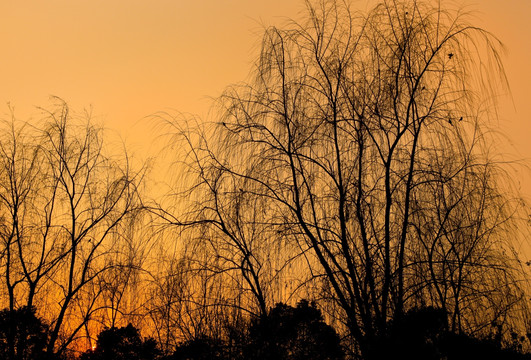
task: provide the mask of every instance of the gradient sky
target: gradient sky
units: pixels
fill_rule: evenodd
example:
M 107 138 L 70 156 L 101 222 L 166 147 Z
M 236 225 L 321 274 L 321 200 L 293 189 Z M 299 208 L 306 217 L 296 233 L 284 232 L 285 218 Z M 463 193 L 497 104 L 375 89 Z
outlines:
M 0 115 L 8 116 L 8 101 L 21 119 L 36 115 L 35 106 L 48 106 L 50 94 L 63 98 L 75 109 L 92 106 L 97 119 L 124 138 L 133 150 L 140 151 L 148 145 L 152 138 L 148 130 L 152 124 L 144 118 L 156 112 L 171 109 L 204 116 L 210 105 L 210 97 L 217 97 L 226 85 L 244 80 L 254 60 L 263 25 L 283 24 L 285 17 L 296 18 L 304 3 L 298 0 L 19 0 L 0 0 Z M 531 0 L 467 0 L 461 2 L 469 10 L 475 10 L 479 24 L 499 37 L 506 46 L 505 66 L 512 92 L 512 99 L 501 99 L 500 126 L 513 144 L 506 151 L 514 157 L 531 159 L 531 90 L 531 20 Z M 531 199 L 531 176 L 529 170 L 521 173 L 523 192 Z M 368 0 L 353 1 L 354 7 L 367 8 Z

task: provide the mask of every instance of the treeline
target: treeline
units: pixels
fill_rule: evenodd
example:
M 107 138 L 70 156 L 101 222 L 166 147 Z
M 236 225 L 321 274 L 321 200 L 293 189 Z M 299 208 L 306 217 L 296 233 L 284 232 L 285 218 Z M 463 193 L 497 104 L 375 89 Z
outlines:
M 180 343 L 170 352 L 164 352 L 154 338 L 142 337 L 139 330 L 130 324 L 123 327 L 106 328 L 101 331 L 93 347 L 75 356 L 70 356 L 48 353 L 45 348 L 50 332 L 49 327 L 35 316 L 34 309 L 25 307 L 13 311 L 5 310 L 0 313 L 0 355 L 5 359 L 38 359 L 57 360 L 61 359 L 100 360 L 241 360 L 249 359 L 266 360 L 280 359 L 293 360 L 345 360 L 346 352 L 336 331 L 324 322 L 321 313 L 314 305 L 302 300 L 294 307 L 278 303 L 265 317 L 253 319 L 236 327 L 227 329 L 227 338 L 201 336 Z M 446 312 L 440 308 L 411 309 L 402 320 L 393 323 L 387 336 L 381 339 L 373 354 L 372 359 L 441 359 L 456 360 L 473 358 L 519 360 L 530 359 L 531 355 L 522 354 L 522 340 L 515 337 L 509 347 L 503 348 L 499 338 L 479 339 L 449 331 Z
M 121 147 L 112 147 L 87 113 L 74 113 L 58 98 L 35 123 L 19 121 L 14 114 L 3 122 L 0 141 L 0 267 L 4 323 L 2 343 L 7 358 L 28 358 L 27 352 L 36 349 L 49 357 L 100 359 L 105 351 L 131 351 L 140 356 L 179 358 L 348 358 L 379 359 L 388 356 L 459 359 L 466 351 L 487 356 L 517 356 L 530 348 L 528 272 L 518 246 L 529 235 L 528 206 L 511 185 L 511 169 L 493 149 L 496 142 L 490 119 L 496 115 L 490 101 L 504 75 L 498 52 L 501 45 L 493 35 L 468 23 L 465 15 L 421 2 L 386 1 L 365 14 L 354 12 L 345 1 L 308 1 L 306 19 L 283 28 L 266 28 L 259 57 L 248 82 L 229 87 L 220 98 L 213 123 L 158 114 L 169 135 L 163 156 L 171 161 L 168 189 L 155 198 L 147 192 L 159 170 L 135 164 Z

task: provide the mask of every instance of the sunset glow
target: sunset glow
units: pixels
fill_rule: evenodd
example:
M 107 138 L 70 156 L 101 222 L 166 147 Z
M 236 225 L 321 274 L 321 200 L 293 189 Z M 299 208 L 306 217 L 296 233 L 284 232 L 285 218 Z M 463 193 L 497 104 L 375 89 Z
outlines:
M 207 0 L 198 2 L 178 1 L 80 1 L 53 0 L 44 2 L 34 1 L 0 2 L 0 35 L 2 46 L 0 104 L 4 104 L 3 114 L 8 111 L 5 105 L 8 101 L 22 118 L 38 113 L 34 107 L 47 105 L 50 95 L 62 97 L 74 110 L 92 106 L 96 119 L 115 131 L 131 145 L 130 151 L 140 156 L 144 155 L 157 135 L 148 117 L 156 112 L 169 110 L 206 116 L 211 104 L 211 97 L 218 97 L 226 86 L 246 79 L 252 66 L 264 26 L 285 24 L 288 18 L 296 19 L 304 8 L 303 2 L 298 0 L 281 1 Z M 531 70 L 527 60 L 531 57 L 531 27 L 527 18 L 531 11 L 531 3 L 527 1 L 462 0 L 450 3 L 474 14 L 478 24 L 501 39 L 507 50 L 504 62 L 513 98 L 500 98 L 499 124 L 515 148 L 507 150 L 511 157 L 531 159 L 531 146 L 528 137 L 531 132 L 531 104 L 528 99 Z M 531 198 L 531 174 L 523 172 L 521 178 L 523 191 Z M 368 9 L 376 1 L 358 0 L 353 2 L 353 8 Z

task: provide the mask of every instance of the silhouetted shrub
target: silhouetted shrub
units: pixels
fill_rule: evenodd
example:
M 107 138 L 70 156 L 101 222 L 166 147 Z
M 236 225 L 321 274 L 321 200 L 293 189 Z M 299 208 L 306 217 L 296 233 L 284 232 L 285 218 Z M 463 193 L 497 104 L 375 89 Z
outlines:
M 220 340 L 204 336 L 185 342 L 179 345 L 173 355 L 166 360 L 216 360 L 229 359 L 224 353 L 225 346 L 224 343 Z
M 40 319 L 36 317 L 34 308 L 23 307 L 12 311 L 8 309 L 0 310 L 0 358 L 8 360 L 23 360 L 27 359 L 30 360 L 47 358 L 44 350 L 47 343 L 48 335 L 48 328 Z
M 531 359 L 531 355 L 521 353 L 517 348 L 509 349 L 503 349 L 500 342 L 495 339 L 480 339 L 464 334 L 455 334 L 448 329 L 447 315 L 444 310 L 431 307 L 413 309 L 391 323 L 388 333 L 378 339 L 372 344 L 368 360 L 385 360 L 389 359 L 400 360 L 467 360 L 471 359 L 492 360 L 522 360 Z
M 314 306 L 303 300 L 293 307 L 280 303 L 270 310 L 267 316 L 253 321 L 249 330 L 249 340 L 244 352 L 246 359 L 302 360 L 307 359 L 321 360 L 343 359 L 344 355 L 338 335 L 333 328 L 325 323 L 319 310 Z
M 142 339 L 138 330 L 130 324 L 125 327 L 116 328 L 116 327 L 103 330 L 98 337 L 95 349 L 88 351 L 81 356 L 80 360 L 154 360 L 160 353 L 157 349 L 156 341 L 152 339 Z
M 371 344 L 369 344 L 370 350 L 368 353 L 370 360 L 390 359 L 435 360 L 441 359 L 443 355 L 440 348 L 440 339 L 444 337 L 448 330 L 447 315 L 445 310 L 431 307 L 424 308 L 416 308 L 409 311 L 400 318 L 393 321 L 390 325 L 387 333 L 380 336 Z
M 325 323 L 319 310 L 314 306 L 303 300 L 294 307 L 280 303 L 270 310 L 266 316 L 252 320 L 245 325 L 228 329 L 228 339 L 222 340 L 202 336 L 179 345 L 171 356 L 164 357 L 163 360 L 226 360 L 246 359 L 267 360 L 338 360 L 344 358 L 344 353 L 338 336 L 334 329 Z
M 458 334 L 448 333 L 442 340 L 441 347 L 448 360 L 466 360 L 470 359 L 493 360 L 531 360 L 531 354 L 525 354 L 515 349 L 502 349 L 500 343 L 494 339 L 479 339 L 463 334 Z

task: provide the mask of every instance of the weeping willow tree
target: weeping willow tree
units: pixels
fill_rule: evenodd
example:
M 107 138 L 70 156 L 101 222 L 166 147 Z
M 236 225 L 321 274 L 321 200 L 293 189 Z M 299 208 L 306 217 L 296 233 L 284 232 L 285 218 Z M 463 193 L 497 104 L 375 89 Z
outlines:
M 252 248 L 238 246 L 237 236 L 258 235 L 251 229 L 268 229 L 267 241 L 282 244 L 304 258 L 301 279 L 308 276 L 323 285 L 322 289 L 338 310 L 337 314 L 362 353 L 368 353 L 372 342 L 387 331 L 389 323 L 413 307 L 430 306 L 446 309 L 452 331 L 488 334 L 494 324 L 504 324 L 502 329 L 524 329 L 527 317 L 525 274 L 515 251 L 521 210 L 525 207 L 510 187 L 510 172 L 494 145 L 495 96 L 498 86 L 507 86 L 499 54 L 502 45 L 492 34 L 469 23 L 466 13 L 444 9 L 429 2 L 385 1 L 364 15 L 352 12 L 348 3 L 339 1 L 307 2 L 307 18 L 283 28 L 268 28 L 264 35 L 260 54 L 250 81 L 228 88 L 220 100 L 222 114 L 215 127 L 215 145 L 209 146 L 204 136 L 195 146 L 189 135 L 188 167 L 198 178 L 190 190 L 199 195 L 195 206 L 179 224 L 215 226 L 220 242 L 213 247 L 221 250 L 221 243 L 232 244 L 231 254 L 238 254 L 241 264 L 261 269 Z M 252 274 L 252 269 L 240 267 L 241 275 Z

